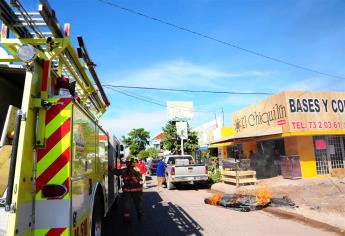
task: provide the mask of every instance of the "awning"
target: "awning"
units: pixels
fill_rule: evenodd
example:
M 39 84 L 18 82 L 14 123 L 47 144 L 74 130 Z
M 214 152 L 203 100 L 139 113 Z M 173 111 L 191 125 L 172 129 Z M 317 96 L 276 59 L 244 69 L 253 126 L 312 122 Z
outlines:
M 233 136 L 229 136 L 231 137 L 227 137 L 217 140 L 216 140 L 211 143 L 210 144 L 210 145 L 223 143 L 227 143 L 233 140 Z
M 275 135 L 280 135 L 283 133 L 282 130 L 282 126 L 274 126 L 266 128 L 263 129 L 251 130 L 235 134 L 232 138 L 235 139 L 247 138 L 264 136 Z
M 208 150 L 208 146 L 207 145 L 203 145 L 199 147 L 199 150 Z
M 218 143 L 209 145 L 208 148 L 216 148 L 220 147 L 229 146 L 233 144 L 233 142 L 224 142 L 222 143 Z
M 239 133 L 234 135 L 234 136 L 224 138 L 220 140 L 218 140 L 210 144 L 209 148 L 222 146 L 226 146 L 230 145 L 237 139 L 242 139 L 259 137 L 263 136 L 278 135 L 282 135 L 282 126 L 274 126 L 272 127 L 271 127 L 263 129 L 251 130 L 244 132 Z M 217 145 L 219 146 L 214 146 Z

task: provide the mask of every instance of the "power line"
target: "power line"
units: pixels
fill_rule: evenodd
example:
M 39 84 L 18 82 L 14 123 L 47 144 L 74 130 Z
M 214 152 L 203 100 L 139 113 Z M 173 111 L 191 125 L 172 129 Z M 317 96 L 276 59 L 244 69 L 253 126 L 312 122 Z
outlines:
M 110 87 L 103 86 L 106 88 L 114 91 L 129 97 L 131 97 L 135 99 L 149 103 L 162 107 L 167 108 L 168 106 L 162 103 L 157 102 L 153 101 L 150 99 L 146 97 L 135 95 L 132 94 L 122 90 Z M 193 110 L 194 112 L 201 113 L 209 113 L 214 114 L 215 112 L 208 111 L 202 110 Z M 190 108 L 186 107 L 179 107 L 179 110 L 190 110 Z
M 243 95 L 273 95 L 273 93 L 263 92 L 244 92 L 226 91 L 222 91 L 202 90 L 195 90 L 181 89 L 165 88 L 151 87 L 133 86 L 117 85 L 113 85 L 103 84 L 104 87 L 114 88 L 118 88 L 137 89 L 150 90 L 167 91 L 180 92 L 199 93 L 203 93 L 222 94 Z
M 161 103 L 155 102 L 148 99 L 147 99 L 134 95 L 128 93 L 111 87 L 104 87 L 110 89 L 121 94 L 134 98 L 138 100 L 144 101 L 149 103 L 157 105 L 162 107 L 166 107 L 166 105 Z
M 121 89 L 119 88 L 117 89 L 132 95 L 135 96 L 150 100 L 151 101 L 158 103 L 161 103 L 162 101 L 162 99 L 159 99 L 159 100 L 155 98 L 142 95 L 142 92 L 140 91 L 135 92 L 126 90 L 127 89 Z
M 111 1 L 105 0 L 97 0 L 100 2 L 108 5 L 140 16 L 169 26 L 178 29 L 198 36 L 206 39 L 211 40 L 230 47 L 235 48 L 254 55 L 273 61 L 303 70 L 330 77 L 341 79 L 345 79 L 345 77 L 324 72 L 311 68 L 293 63 L 275 57 L 269 56 L 259 52 L 239 46 L 229 42 L 222 40 L 206 34 L 195 31 L 185 27 L 174 24 L 169 22 L 143 13 L 136 10 L 130 9 L 131 8 L 121 6 Z

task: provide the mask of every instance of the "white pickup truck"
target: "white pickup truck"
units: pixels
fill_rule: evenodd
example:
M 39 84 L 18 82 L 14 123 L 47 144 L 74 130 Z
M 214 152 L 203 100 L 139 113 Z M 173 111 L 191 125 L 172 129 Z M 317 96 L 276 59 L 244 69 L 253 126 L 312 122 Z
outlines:
M 192 156 L 188 155 L 168 155 L 163 159 L 167 165 L 165 172 L 165 176 L 167 188 L 170 189 L 174 188 L 174 184 L 179 183 L 187 183 L 202 182 L 206 182 L 208 179 L 208 166 L 201 164 L 194 164 Z

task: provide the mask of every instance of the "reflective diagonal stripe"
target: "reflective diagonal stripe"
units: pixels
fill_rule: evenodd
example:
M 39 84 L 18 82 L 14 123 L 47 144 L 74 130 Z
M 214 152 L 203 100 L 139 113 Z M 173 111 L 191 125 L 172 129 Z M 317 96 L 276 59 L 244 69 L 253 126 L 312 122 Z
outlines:
M 40 176 L 43 172 L 47 170 L 50 165 L 55 162 L 56 159 L 60 157 L 62 153 L 66 151 L 70 146 L 70 140 L 71 140 L 70 136 L 70 132 L 68 132 L 49 152 L 37 163 L 37 176 Z
M 47 233 L 46 236 L 57 236 L 62 235 L 62 234 L 65 230 L 67 228 L 52 228 L 54 229 L 50 229 Z
M 68 104 L 70 105 L 66 106 L 65 110 L 61 111 L 59 115 L 54 118 L 48 123 L 46 123 L 45 137 L 46 139 L 50 137 L 60 126 L 63 123 L 69 118 L 72 110 L 72 104 Z
M 72 98 L 54 98 L 48 100 L 51 102 L 57 102 L 62 104 L 54 105 L 47 110 L 45 136 L 46 140 L 44 148 L 38 149 L 37 155 L 36 182 L 36 200 L 49 200 L 42 198 L 41 193 L 42 186 L 48 184 L 62 184 L 69 183 L 70 172 L 71 138 L 72 102 Z M 70 198 L 69 190 L 69 186 L 66 186 L 68 191 L 64 199 Z
M 39 149 L 38 151 L 37 160 L 39 162 L 57 143 L 59 141 L 70 131 L 71 121 L 71 120 L 69 117 L 61 126 L 56 129 L 54 133 L 50 135 L 46 141 L 46 147 L 43 149 Z
M 47 232 L 51 229 L 36 229 L 34 235 L 37 236 L 43 236 L 47 234 Z
M 69 231 L 68 228 L 53 228 L 49 229 L 36 229 L 34 235 L 37 236 L 65 236 L 69 235 Z
M 56 175 L 64 168 L 69 161 L 70 155 L 69 157 L 70 150 L 69 146 L 49 167 L 37 178 L 36 183 L 36 192 L 39 192 L 42 186 L 42 185 L 46 184 Z M 62 184 L 64 181 L 66 177 L 64 177 L 60 183 Z M 63 172 L 64 175 L 68 174 L 67 170 L 64 174 Z
M 51 101 L 60 103 L 64 103 L 62 105 L 58 104 L 51 107 L 47 110 L 46 119 L 46 124 L 49 124 L 51 120 L 57 116 L 60 112 L 64 110 L 66 106 L 70 104 L 71 99 L 69 98 L 61 98 L 57 100 L 49 100 Z

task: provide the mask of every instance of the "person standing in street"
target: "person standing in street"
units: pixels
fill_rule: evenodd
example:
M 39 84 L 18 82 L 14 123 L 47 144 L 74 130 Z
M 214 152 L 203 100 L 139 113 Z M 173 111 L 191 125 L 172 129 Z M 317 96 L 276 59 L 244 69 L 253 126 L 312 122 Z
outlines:
M 110 171 L 114 174 L 120 176 L 121 174 L 123 181 L 123 187 L 122 185 L 124 203 L 123 206 L 124 206 L 123 217 L 124 222 L 131 222 L 131 216 L 130 214 L 132 202 L 133 201 L 136 211 L 138 220 L 141 220 L 143 213 L 143 193 L 142 176 L 139 168 L 135 167 L 134 159 L 129 159 L 131 160 L 126 161 L 126 168 L 120 169 L 115 169 L 110 166 Z
M 146 166 L 143 160 L 140 160 L 139 163 L 139 168 L 142 175 L 143 187 L 146 188 L 146 173 L 147 171 Z
M 159 158 L 160 160 L 158 164 L 156 172 L 157 178 L 157 191 L 160 192 L 162 191 L 162 187 L 164 180 L 165 176 L 165 172 L 166 164 L 163 159 L 162 157 Z

